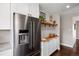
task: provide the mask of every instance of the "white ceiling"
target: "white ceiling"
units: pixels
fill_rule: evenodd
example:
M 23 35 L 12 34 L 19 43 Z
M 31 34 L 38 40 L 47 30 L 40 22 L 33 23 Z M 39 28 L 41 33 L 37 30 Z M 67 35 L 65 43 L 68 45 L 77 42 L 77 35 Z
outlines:
M 44 10 L 50 13 L 62 13 L 73 9 L 77 7 L 79 7 L 79 3 L 40 3 L 39 6 L 40 4 L 40 9 L 43 10 Z M 70 8 L 66 8 L 66 5 L 70 5 Z

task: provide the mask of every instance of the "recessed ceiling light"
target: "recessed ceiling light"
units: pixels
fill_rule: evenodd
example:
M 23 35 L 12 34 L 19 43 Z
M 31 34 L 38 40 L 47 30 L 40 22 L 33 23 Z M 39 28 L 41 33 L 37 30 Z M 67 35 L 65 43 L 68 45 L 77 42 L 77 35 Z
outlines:
M 66 8 L 70 8 L 70 5 L 67 5 Z

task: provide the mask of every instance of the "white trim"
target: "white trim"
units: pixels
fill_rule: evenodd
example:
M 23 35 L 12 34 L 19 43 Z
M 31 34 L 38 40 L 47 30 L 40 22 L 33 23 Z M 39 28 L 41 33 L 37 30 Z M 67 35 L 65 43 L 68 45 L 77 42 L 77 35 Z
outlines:
M 0 30 L 12 30 L 9 28 L 0 28 Z
M 72 48 L 73 48 L 73 46 L 68 44 L 62 43 L 61 44 L 61 45 L 66 46 Z

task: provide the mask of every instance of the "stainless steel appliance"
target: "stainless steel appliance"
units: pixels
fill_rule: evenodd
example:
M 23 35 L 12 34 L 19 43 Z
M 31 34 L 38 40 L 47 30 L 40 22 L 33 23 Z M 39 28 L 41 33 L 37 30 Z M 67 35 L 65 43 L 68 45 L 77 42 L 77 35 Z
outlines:
M 36 55 L 34 56 L 40 55 L 40 51 L 41 51 L 40 47 L 41 37 L 41 29 L 39 19 L 32 17 L 20 14 L 16 13 L 13 13 L 13 25 L 14 39 L 14 53 L 13 51 L 14 56 L 32 56 Z

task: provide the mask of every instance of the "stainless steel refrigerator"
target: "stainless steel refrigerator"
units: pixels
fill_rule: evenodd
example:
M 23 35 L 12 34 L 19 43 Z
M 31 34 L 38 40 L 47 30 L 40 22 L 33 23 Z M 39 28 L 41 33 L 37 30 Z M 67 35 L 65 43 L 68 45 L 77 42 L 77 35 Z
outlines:
M 41 52 L 40 54 L 41 50 L 40 48 L 41 48 L 40 44 L 41 45 L 40 41 L 41 43 L 41 26 L 39 21 L 40 20 L 34 17 L 23 15 L 24 14 L 13 13 L 13 30 L 14 41 L 14 45 L 13 49 L 14 47 L 13 51 L 13 55 L 16 56 L 40 56 Z

